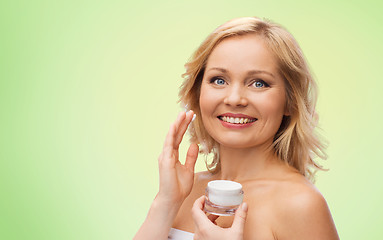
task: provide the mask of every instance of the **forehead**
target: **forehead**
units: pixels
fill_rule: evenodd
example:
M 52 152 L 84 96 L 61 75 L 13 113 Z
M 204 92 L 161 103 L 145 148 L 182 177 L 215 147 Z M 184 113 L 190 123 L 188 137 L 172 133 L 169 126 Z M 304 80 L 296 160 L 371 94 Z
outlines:
M 276 59 L 273 53 L 268 48 L 263 38 L 254 34 L 248 34 L 244 35 L 227 38 L 222 41 L 214 48 L 207 61 L 206 69 L 210 68 L 219 67 L 236 71 L 259 70 L 268 71 L 274 74 L 278 74 L 278 67 Z

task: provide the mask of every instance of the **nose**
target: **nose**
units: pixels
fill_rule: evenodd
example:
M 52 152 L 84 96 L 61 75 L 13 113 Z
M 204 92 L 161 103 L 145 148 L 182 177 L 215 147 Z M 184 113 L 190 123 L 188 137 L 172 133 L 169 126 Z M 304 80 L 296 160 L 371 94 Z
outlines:
M 248 102 L 246 95 L 246 89 L 243 88 L 245 87 L 239 86 L 231 86 L 231 87 L 227 89 L 227 92 L 225 97 L 224 102 L 226 105 L 237 106 L 247 106 Z

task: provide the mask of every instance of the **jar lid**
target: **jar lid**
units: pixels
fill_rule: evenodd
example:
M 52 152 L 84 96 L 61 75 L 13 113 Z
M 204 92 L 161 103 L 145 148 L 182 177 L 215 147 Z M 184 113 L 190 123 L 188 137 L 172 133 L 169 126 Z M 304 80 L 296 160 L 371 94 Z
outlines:
M 207 186 L 209 192 L 213 192 L 219 194 L 225 195 L 240 194 L 242 191 L 242 186 L 240 183 L 232 181 L 226 180 L 213 180 L 215 181 L 210 181 Z

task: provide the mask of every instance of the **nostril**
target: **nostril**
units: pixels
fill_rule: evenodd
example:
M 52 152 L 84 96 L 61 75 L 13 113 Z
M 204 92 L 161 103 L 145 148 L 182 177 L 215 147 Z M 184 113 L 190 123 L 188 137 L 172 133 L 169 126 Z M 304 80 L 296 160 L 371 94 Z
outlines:
M 224 104 L 228 105 L 237 106 L 246 106 L 248 103 L 247 99 L 246 98 L 246 97 L 239 95 L 237 96 L 230 96 L 224 99 Z
M 248 103 L 247 99 L 243 97 L 242 96 L 241 101 L 239 105 L 246 106 Z
M 228 95 L 224 100 L 225 105 L 226 104 L 235 106 L 240 105 L 245 105 L 247 104 L 247 100 L 246 99 L 243 95 L 236 93 Z

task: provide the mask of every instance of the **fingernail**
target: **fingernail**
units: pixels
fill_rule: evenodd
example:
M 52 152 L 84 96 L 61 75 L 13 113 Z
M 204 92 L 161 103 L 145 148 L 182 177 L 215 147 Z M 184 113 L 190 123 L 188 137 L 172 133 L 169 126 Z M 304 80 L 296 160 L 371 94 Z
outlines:
M 195 120 L 196 116 L 196 114 L 194 114 L 192 120 L 193 122 Z

